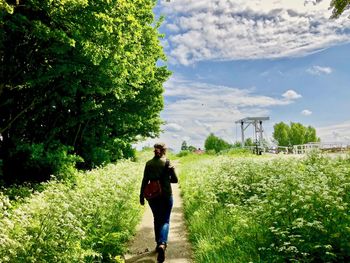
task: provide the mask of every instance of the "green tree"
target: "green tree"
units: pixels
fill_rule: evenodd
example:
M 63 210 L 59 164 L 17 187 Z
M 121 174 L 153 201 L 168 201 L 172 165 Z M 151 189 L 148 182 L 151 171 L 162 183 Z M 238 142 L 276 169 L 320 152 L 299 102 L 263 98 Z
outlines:
M 290 126 L 289 137 L 291 145 L 297 145 L 306 143 L 306 135 L 307 137 L 306 131 L 306 127 L 299 123 L 295 123 L 291 122 Z
M 315 142 L 319 141 L 319 138 L 317 138 L 316 133 L 316 129 L 314 127 L 310 126 L 309 126 L 306 128 L 305 143 L 311 142 Z
M 13 7 L 4 0 L 0 0 L 0 10 L 3 12 L 12 13 L 13 11 Z
M 288 146 L 290 143 L 289 132 L 290 134 L 290 128 L 287 123 L 286 125 L 284 122 L 281 122 L 274 125 L 273 138 L 277 141 L 279 146 Z
M 289 125 L 284 123 L 285 122 L 282 122 L 275 124 L 274 127 L 273 137 L 277 142 L 279 146 L 285 146 L 302 144 L 310 142 L 316 142 L 320 140 L 316 135 L 316 129 L 311 126 L 306 127 L 300 123 L 295 123 L 291 122 L 290 127 Z
M 243 144 L 239 141 L 236 141 L 233 145 L 234 148 L 240 148 L 242 145 Z
M 255 146 L 255 144 L 252 139 L 253 138 L 247 138 L 244 143 L 244 146 Z
M 350 8 L 350 0 L 332 0 L 330 6 L 332 9 L 332 18 L 337 18 L 346 10 Z
M 214 150 L 217 153 L 223 150 L 225 150 L 231 148 L 231 145 L 222 139 L 216 136 L 212 133 L 206 138 L 204 146 L 206 151 Z
M 191 152 L 193 152 L 197 150 L 197 148 L 191 145 L 189 146 L 188 146 L 187 150 Z
M 33 173 L 49 174 L 58 172 L 50 170 L 49 155 L 66 156 L 73 154 L 81 156 L 84 161 L 81 166 L 89 168 L 132 155 L 131 143 L 136 142 L 138 137 L 153 137 L 159 134 L 161 122 L 159 114 L 163 106 L 163 84 L 170 74 L 165 66 L 159 66 L 159 60 L 166 60 L 159 39 L 158 29 L 161 23 L 155 20 L 153 10 L 156 0 L 123 0 L 119 1 L 87 0 L 33 0 L 5 1 L 1 0 L 1 51 L 0 112 L 1 156 L 6 174 L 14 176 L 26 172 L 26 167 L 38 167 Z M 38 156 L 35 151 L 41 144 L 44 149 L 39 162 L 35 161 Z M 47 163 L 48 170 L 40 169 L 41 163 Z M 22 165 L 23 170 L 17 170 L 19 161 Z
M 188 150 L 187 142 L 185 141 L 183 141 L 181 147 L 181 151 L 184 151 Z

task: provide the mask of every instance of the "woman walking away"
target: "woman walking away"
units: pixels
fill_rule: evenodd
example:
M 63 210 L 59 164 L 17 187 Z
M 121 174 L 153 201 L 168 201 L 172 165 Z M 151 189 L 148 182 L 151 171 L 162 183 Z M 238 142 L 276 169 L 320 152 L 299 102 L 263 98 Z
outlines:
M 164 262 L 165 258 L 165 251 L 167 247 L 169 228 L 170 215 L 172 210 L 173 202 L 171 183 L 177 183 L 178 179 L 176 175 L 174 167 L 171 165 L 169 160 L 165 158 L 166 150 L 166 146 L 162 143 L 158 143 L 154 145 L 154 157 L 146 163 L 140 193 L 140 204 L 144 206 L 144 199 L 146 198 L 153 214 L 154 220 L 154 226 L 155 240 L 157 244 L 156 249 L 158 254 L 157 259 L 158 262 Z

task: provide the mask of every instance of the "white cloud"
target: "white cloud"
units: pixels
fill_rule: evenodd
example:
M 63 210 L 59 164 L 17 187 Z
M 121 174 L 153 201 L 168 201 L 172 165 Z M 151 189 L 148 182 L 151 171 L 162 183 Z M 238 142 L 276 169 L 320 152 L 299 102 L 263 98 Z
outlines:
M 183 126 L 182 128 L 179 124 L 175 123 L 167 123 L 163 128 L 168 131 L 173 132 L 177 132 L 183 130 Z
M 302 96 L 293 90 L 287 90 L 286 92 L 281 95 L 288 100 L 294 100 L 302 97 Z
M 304 110 L 300 113 L 305 116 L 308 116 L 312 114 L 312 111 L 311 111 L 307 109 Z
M 167 17 L 167 27 L 170 32 L 168 36 L 169 43 L 168 54 L 177 62 L 186 65 L 204 60 L 226 60 L 241 59 L 274 58 L 305 55 L 338 44 L 350 41 L 350 21 L 347 17 L 343 16 L 335 20 L 330 20 L 331 11 L 329 7 L 330 0 L 323 1 L 315 5 L 311 1 L 297 0 L 293 1 L 289 0 L 238 0 L 234 1 L 220 0 L 177 0 L 161 4 L 162 11 Z
M 346 122 L 339 123 L 327 126 L 319 127 L 316 128 L 317 134 L 321 139 L 321 142 L 329 142 L 327 143 L 333 142 L 337 142 L 350 143 L 350 121 L 346 121 Z
M 242 88 L 223 86 L 191 81 L 174 76 L 165 83 L 165 108 L 161 113 L 161 117 L 168 123 L 162 127 L 165 132 L 160 136 L 159 141 L 163 141 L 171 147 L 178 150 L 181 146 L 182 141 L 186 140 L 188 144 L 197 147 L 202 148 L 206 137 L 211 133 L 213 133 L 231 143 L 240 140 L 240 134 L 234 121 L 247 117 L 254 116 L 269 116 L 271 107 L 281 106 L 287 106 L 295 102 L 291 99 L 283 97 L 273 97 L 259 94 L 252 88 Z M 248 133 L 253 134 L 249 129 Z
M 172 32 L 177 32 L 181 29 L 175 24 L 168 23 L 170 24 L 166 24 L 167 29 L 171 31 Z
M 316 75 L 327 74 L 331 74 L 333 72 L 332 68 L 328 67 L 316 66 L 312 66 L 314 67 L 309 68 L 306 70 L 309 74 Z

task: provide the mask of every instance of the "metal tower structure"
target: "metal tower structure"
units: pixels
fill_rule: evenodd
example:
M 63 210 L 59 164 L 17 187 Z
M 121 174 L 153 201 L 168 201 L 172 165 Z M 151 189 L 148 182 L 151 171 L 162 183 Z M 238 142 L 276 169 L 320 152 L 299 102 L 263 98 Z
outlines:
M 262 144 L 263 138 L 263 127 L 262 125 L 263 121 L 269 120 L 271 118 L 267 117 L 246 117 L 248 118 L 241 119 L 236 121 L 235 124 L 240 123 L 241 129 L 241 138 L 242 142 L 241 144 L 243 148 L 244 146 L 245 137 L 244 134 L 245 130 L 251 125 L 253 125 L 254 129 L 255 141 L 256 142 L 260 145 Z

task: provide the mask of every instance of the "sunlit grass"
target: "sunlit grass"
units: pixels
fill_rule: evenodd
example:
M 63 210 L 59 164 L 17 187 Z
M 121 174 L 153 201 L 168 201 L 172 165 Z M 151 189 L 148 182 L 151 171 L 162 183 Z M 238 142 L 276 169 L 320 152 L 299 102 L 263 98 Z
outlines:
M 194 247 L 196 262 L 348 262 L 350 258 L 350 219 L 349 206 L 350 198 L 349 194 L 350 186 L 350 159 L 332 159 L 314 153 L 306 158 L 275 157 L 267 158 L 220 156 L 214 156 L 203 158 L 190 156 L 181 160 L 182 165 L 181 182 L 185 204 L 185 212 L 191 240 Z
M 139 221 L 142 210 L 138 204 L 139 181 L 143 170 L 143 164 L 129 161 L 122 161 L 117 164 L 94 170 L 90 172 L 77 174 L 75 179 L 76 183 L 73 185 L 62 182 L 52 181 L 47 184 L 44 191 L 34 193 L 14 208 L 8 198 L 0 193 L 0 262 L 109 262 L 116 256 L 124 254 L 126 244 L 132 235 L 136 225 Z

